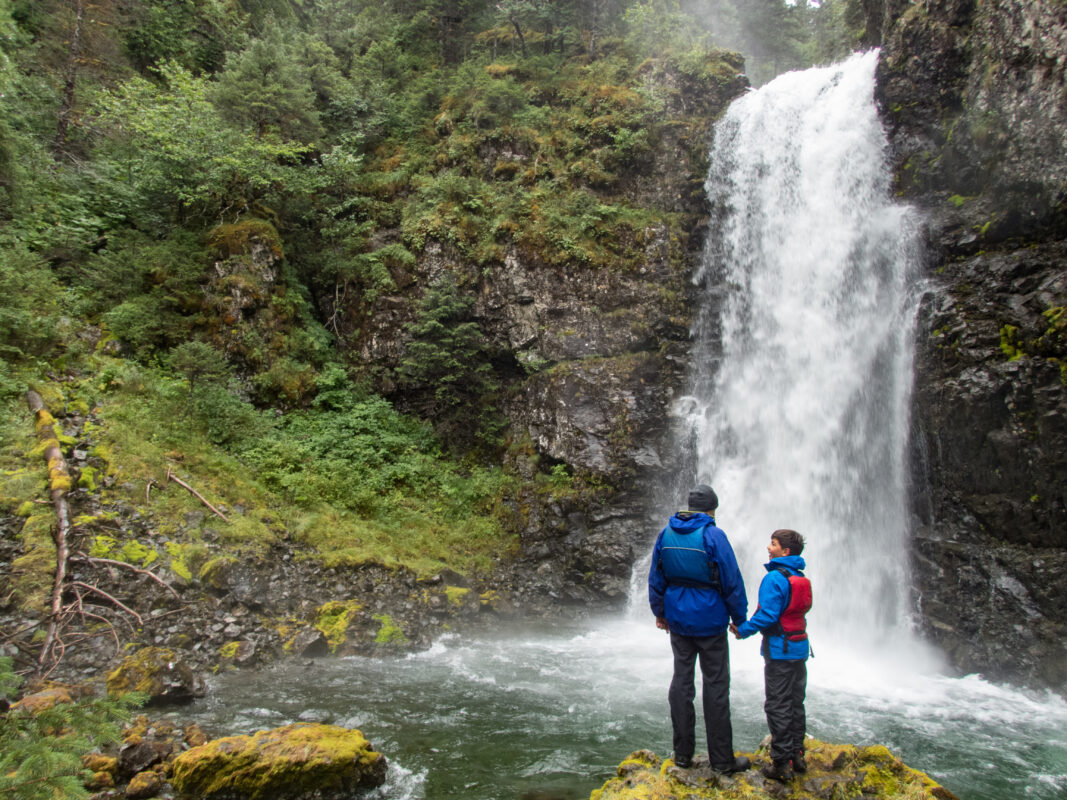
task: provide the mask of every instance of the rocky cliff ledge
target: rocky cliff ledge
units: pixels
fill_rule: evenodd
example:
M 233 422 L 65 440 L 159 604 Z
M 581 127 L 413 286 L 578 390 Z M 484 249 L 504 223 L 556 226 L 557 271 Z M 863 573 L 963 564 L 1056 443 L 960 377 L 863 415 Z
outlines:
M 642 211 L 648 223 L 627 233 L 605 235 L 611 258 L 587 258 L 579 252 L 553 253 L 506 238 L 490 263 L 480 264 L 451 241 L 429 238 L 413 263 L 392 268 L 393 291 L 381 295 L 362 317 L 354 306 L 336 312 L 352 359 L 367 373 L 379 376 L 377 388 L 402 407 L 411 400 L 390 381 L 409 349 L 409 326 L 419 309 L 411 297 L 421 297 L 448 276 L 472 302 L 470 314 L 492 355 L 494 375 L 500 384 L 509 441 L 529 443 L 524 454 L 509 453 L 510 466 L 532 482 L 536 472 L 554 464 L 582 477 L 593 491 L 578 497 L 542 497 L 528 491 L 515 500 L 521 547 L 504 587 L 524 608 L 545 603 L 590 606 L 621 603 L 627 595 L 635 542 L 644 548 L 655 530 L 647 515 L 647 487 L 677 465 L 662 450 L 667 442 L 670 394 L 684 377 L 690 323 L 691 269 L 702 246 L 708 204 L 703 190 L 712 125 L 732 100 L 748 87 L 740 55 L 719 51 L 710 54 L 703 71 L 685 71 L 656 59 L 639 66 L 631 88 L 659 98 L 662 108 L 646 131 L 652 146 L 625 160 L 612 183 L 594 186 L 597 200 Z M 536 170 L 545 153 L 528 144 L 486 142 L 472 168 L 490 173 L 502 159 L 519 171 Z M 592 146 L 598 137 L 585 132 L 581 138 Z
M 898 193 L 917 205 L 926 224 L 929 260 L 918 336 L 914 464 L 916 536 L 913 563 L 923 628 L 961 670 L 1064 689 L 1067 684 L 1067 497 L 1067 160 L 1063 156 L 1067 134 L 1067 6 L 1055 0 L 921 0 L 867 0 L 868 32 L 882 48 L 876 91 L 890 139 Z
M 765 779 L 759 772 L 759 767 L 769 762 L 766 755 L 753 755 L 754 769 L 732 776 L 717 775 L 698 760 L 691 769 L 684 770 L 646 750 L 633 753 L 618 767 L 618 774 L 592 793 L 591 800 L 694 800 L 699 797 L 708 800 L 786 800 L 833 800 L 844 797 L 859 797 L 886 800 L 956 800 L 956 796 L 925 775 L 905 765 L 881 745 L 861 748 L 850 745 L 838 745 L 808 740 L 808 772 L 785 783 Z

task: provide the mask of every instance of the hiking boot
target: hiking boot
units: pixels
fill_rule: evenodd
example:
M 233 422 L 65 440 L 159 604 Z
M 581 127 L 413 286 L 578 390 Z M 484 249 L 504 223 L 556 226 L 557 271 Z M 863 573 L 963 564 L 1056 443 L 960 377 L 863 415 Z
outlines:
M 804 750 L 798 750 L 794 755 L 792 759 L 792 768 L 795 773 L 804 773 L 807 771 L 807 767 Z
M 793 771 L 789 761 L 783 762 L 772 762 L 761 767 L 760 772 L 765 778 L 781 782 L 789 781 L 793 776 Z
M 673 761 L 675 766 L 682 769 L 687 769 L 691 768 L 692 764 L 692 757 L 686 757 L 684 758 L 680 757 L 674 757 Z
M 745 756 L 737 756 L 732 763 L 720 764 L 712 764 L 711 769 L 716 772 L 722 774 L 731 774 L 746 771 L 751 767 L 751 762 L 749 758 Z

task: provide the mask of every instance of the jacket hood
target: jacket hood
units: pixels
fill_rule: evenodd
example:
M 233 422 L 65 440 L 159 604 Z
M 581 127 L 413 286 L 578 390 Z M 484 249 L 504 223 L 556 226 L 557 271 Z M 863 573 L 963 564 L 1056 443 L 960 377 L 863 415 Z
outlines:
M 706 513 L 700 512 L 680 511 L 672 516 L 669 521 L 669 527 L 680 533 L 688 533 L 714 523 L 713 517 Z
M 766 571 L 772 571 L 780 567 L 784 567 L 790 570 L 798 572 L 805 570 L 805 562 L 802 556 L 796 556 L 790 555 L 772 559 L 765 566 Z

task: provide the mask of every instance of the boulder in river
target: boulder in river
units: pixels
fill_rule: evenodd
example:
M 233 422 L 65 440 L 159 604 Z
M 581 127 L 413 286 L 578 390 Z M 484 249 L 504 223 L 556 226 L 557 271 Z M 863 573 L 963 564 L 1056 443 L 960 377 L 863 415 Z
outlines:
M 141 649 L 126 659 L 112 672 L 107 676 L 107 689 L 109 694 L 114 695 L 135 691 L 148 695 L 148 704 L 153 705 L 190 702 L 195 698 L 204 696 L 206 689 L 204 681 L 190 666 L 173 651 L 165 648 L 148 647 Z
M 172 764 L 171 782 L 180 794 L 204 799 L 255 800 L 284 797 L 288 800 L 340 800 L 350 798 L 353 792 L 381 785 L 385 780 L 386 758 L 374 750 L 360 731 L 331 725 L 299 723 L 260 732 L 250 736 L 236 736 L 213 740 L 184 752 Z
M 698 758 L 691 769 L 679 769 L 671 759 L 664 760 L 648 750 L 636 751 L 618 766 L 617 775 L 592 793 L 590 800 L 696 800 L 701 797 L 710 800 L 784 800 L 835 800 L 846 797 L 861 797 L 867 800 L 957 800 L 956 796 L 923 773 L 906 766 L 884 746 L 861 747 L 825 743 L 809 738 L 806 747 L 807 772 L 783 783 L 763 778 L 759 767 L 770 763 L 768 754 L 749 754 L 754 764 L 750 770 L 728 776 L 713 772 L 705 757 L 703 761 Z

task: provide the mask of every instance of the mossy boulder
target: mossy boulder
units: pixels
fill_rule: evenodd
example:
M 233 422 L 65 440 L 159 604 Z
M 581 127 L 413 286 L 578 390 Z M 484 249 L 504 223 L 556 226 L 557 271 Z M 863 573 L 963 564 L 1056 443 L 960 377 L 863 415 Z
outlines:
M 26 695 L 12 705 L 12 709 L 21 709 L 32 714 L 36 714 L 52 708 L 58 704 L 68 704 L 74 702 L 70 688 L 62 685 L 56 685 L 51 687 Z
M 185 703 L 205 694 L 205 685 L 203 679 L 173 651 L 165 648 L 147 647 L 140 650 L 125 660 L 107 676 L 107 690 L 110 695 L 120 695 L 129 692 L 136 692 L 147 695 L 149 705 Z
M 218 593 L 224 593 L 230 590 L 231 577 L 236 559 L 229 556 L 220 556 L 205 563 L 200 570 L 198 577 L 203 586 Z
M 706 760 L 697 760 L 691 769 L 678 769 L 670 759 L 663 760 L 648 750 L 635 752 L 619 765 L 617 775 L 591 794 L 590 800 L 752 800 L 767 798 L 775 800 L 834 800 L 847 797 L 861 797 L 872 800 L 958 800 L 954 794 L 942 787 L 926 775 L 905 765 L 884 746 L 859 747 L 824 743 L 816 740 L 807 740 L 808 771 L 785 783 L 765 779 L 758 770 L 770 761 L 766 753 L 752 755 L 753 769 L 729 777 L 712 772 Z
M 214 740 L 180 754 L 173 763 L 171 781 L 180 794 L 206 799 L 249 800 L 272 798 L 331 800 L 351 797 L 354 791 L 380 786 L 385 780 L 386 759 L 372 748 L 360 731 L 330 725 L 298 723 L 270 730 L 260 731 L 251 736 L 235 736 Z
M 133 776 L 125 789 L 125 797 L 129 800 L 146 800 L 157 796 L 163 787 L 163 777 L 156 771 L 144 771 Z

